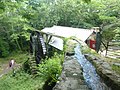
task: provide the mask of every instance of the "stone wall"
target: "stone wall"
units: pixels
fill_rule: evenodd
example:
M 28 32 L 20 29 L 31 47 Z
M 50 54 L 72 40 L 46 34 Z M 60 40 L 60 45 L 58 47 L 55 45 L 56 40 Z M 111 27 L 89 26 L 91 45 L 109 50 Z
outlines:
M 108 63 L 104 61 L 105 60 L 101 58 L 103 57 L 99 58 L 92 55 L 86 54 L 88 55 L 85 55 L 86 58 L 92 62 L 92 63 L 96 68 L 97 73 L 99 74 L 104 81 L 108 86 L 109 88 L 110 86 L 112 90 L 120 90 L 120 75 L 116 74 L 112 69 L 110 65 L 109 63 L 108 65 Z
M 111 65 L 107 62 L 105 60 L 105 58 L 104 58 L 98 54 L 93 50 L 92 50 L 89 48 L 83 43 L 82 42 L 82 46 L 80 47 L 82 47 L 82 51 L 86 58 L 87 59 L 95 66 L 97 72 L 101 77 L 106 84 L 106 86 L 107 84 L 109 88 L 110 86 L 112 90 L 120 90 L 120 75 L 119 75 L 114 71 L 112 69 Z
M 80 65 L 74 56 L 67 56 L 66 55 L 65 60 L 63 64 L 63 68 L 60 78 L 59 76 L 59 80 L 53 89 L 54 90 L 89 90 L 86 84 L 85 83 L 83 76 L 82 69 Z

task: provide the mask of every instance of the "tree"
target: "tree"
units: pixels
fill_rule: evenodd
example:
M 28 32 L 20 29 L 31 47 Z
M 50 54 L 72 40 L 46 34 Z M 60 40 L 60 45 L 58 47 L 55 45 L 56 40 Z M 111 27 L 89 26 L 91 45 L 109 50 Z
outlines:
M 16 49 L 23 50 L 24 47 L 28 46 L 24 44 L 29 42 L 29 34 L 30 30 L 35 29 L 41 30 L 42 29 L 46 27 L 50 27 L 54 25 L 58 25 L 74 27 L 81 28 L 91 28 L 95 26 L 100 27 L 102 27 L 103 33 L 103 42 L 107 40 L 105 40 L 105 33 L 109 33 L 114 31 L 116 30 L 112 30 L 111 27 L 108 29 L 105 28 L 108 27 L 116 22 L 116 20 L 120 18 L 119 16 L 120 16 L 118 12 L 120 11 L 119 6 L 120 1 L 118 0 L 108 0 L 101 1 L 101 0 L 76 0 L 30 0 L 1 0 L 0 3 L 0 38 L 5 38 L 1 40 L 1 42 L 5 42 L 9 48 L 8 52 L 10 49 L 11 51 Z M 119 37 L 119 33 L 115 35 L 116 39 Z M 83 3 L 86 2 L 88 3 Z M 117 32 L 119 31 L 118 29 Z
M 106 56 L 107 54 L 107 53 L 110 41 L 112 41 L 115 37 L 116 39 L 117 34 L 119 34 L 118 36 L 119 38 L 120 34 L 119 33 L 120 29 L 118 29 L 120 26 L 117 22 L 109 25 L 107 25 L 103 27 L 102 36 L 102 43 L 104 46 L 106 50 Z M 118 31 L 118 32 L 117 33 L 117 31 Z
M 13 50 L 17 49 L 21 50 L 22 49 L 22 45 L 24 45 L 23 43 L 27 41 L 29 35 L 27 31 L 30 27 L 28 24 L 28 22 L 25 17 L 24 19 L 22 16 L 23 15 L 19 13 L 22 12 L 23 12 L 24 8 L 25 4 L 26 6 L 25 2 L 19 2 L 21 1 L 17 2 L 16 0 L 16 2 L 4 0 L 5 1 L 1 1 L 4 5 L 5 9 L 4 7 L 4 12 L 0 13 L 1 18 L 0 19 L 0 33 L 3 35 L 0 35 L 0 37 L 1 39 L 2 37 L 1 42 L 4 41 L 4 42 L 9 45 L 7 45 L 9 49 L 5 49 L 7 50 L 10 51 L 8 50 Z M 26 40 L 22 41 L 20 40 L 23 40 L 23 38 Z M 1 48 L 2 52 L 4 51 Z M 3 47 L 4 49 L 4 45 L 2 45 Z M 1 44 L 3 44 L 2 42 Z
M 109 42 L 113 40 L 115 38 L 116 34 L 116 30 L 119 26 L 119 14 L 116 12 L 119 12 L 120 9 L 117 7 L 120 7 L 115 5 L 118 5 L 120 2 L 120 1 L 116 0 L 110 0 L 108 3 L 108 0 L 106 0 L 102 2 L 102 6 L 103 6 L 100 11 L 99 14 L 99 15 L 101 22 L 100 27 L 102 31 L 102 43 L 105 48 L 106 52 L 106 56 L 107 54 L 107 53 L 109 46 Z

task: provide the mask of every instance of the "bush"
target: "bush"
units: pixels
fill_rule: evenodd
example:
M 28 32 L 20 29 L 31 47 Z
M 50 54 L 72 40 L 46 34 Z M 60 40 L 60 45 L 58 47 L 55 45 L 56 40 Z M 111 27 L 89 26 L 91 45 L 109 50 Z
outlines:
M 1 39 L 0 40 L 0 57 L 4 57 L 8 56 L 9 52 L 9 44 Z
M 50 84 L 54 82 L 57 82 L 59 76 L 60 76 L 62 69 L 63 55 L 61 55 L 55 54 L 51 59 L 50 57 L 47 61 L 47 59 L 39 65 L 38 69 L 39 69 L 38 75 L 42 77 L 45 81 L 47 80 L 51 80 L 50 79 L 52 80 L 48 83 Z

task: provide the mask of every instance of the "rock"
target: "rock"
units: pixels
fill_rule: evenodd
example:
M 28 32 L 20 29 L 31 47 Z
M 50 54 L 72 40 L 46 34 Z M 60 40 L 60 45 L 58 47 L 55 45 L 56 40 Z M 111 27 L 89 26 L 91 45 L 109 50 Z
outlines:
M 109 70 L 105 69 L 103 69 L 102 72 L 103 74 L 108 75 L 112 75 L 113 72 Z
M 113 65 L 118 66 L 120 67 L 120 63 L 113 63 Z
M 105 69 L 107 69 L 112 70 L 112 69 L 110 65 L 111 64 L 106 63 L 108 62 L 103 62 L 102 65 L 104 68 Z

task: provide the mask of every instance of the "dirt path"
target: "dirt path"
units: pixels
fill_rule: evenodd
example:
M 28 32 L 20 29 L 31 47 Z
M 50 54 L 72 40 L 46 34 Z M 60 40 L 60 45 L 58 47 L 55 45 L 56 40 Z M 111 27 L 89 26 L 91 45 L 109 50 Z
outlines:
M 8 63 L 6 63 L 1 65 L 0 66 L 0 77 L 1 77 L 11 71 L 12 71 L 12 68 L 9 67 Z M 16 63 L 14 67 L 15 68 L 19 68 L 21 65 Z
M 0 76 L 1 78 L 4 74 L 8 73 L 9 69 L 8 64 L 3 64 L 2 63 L 0 72 Z

